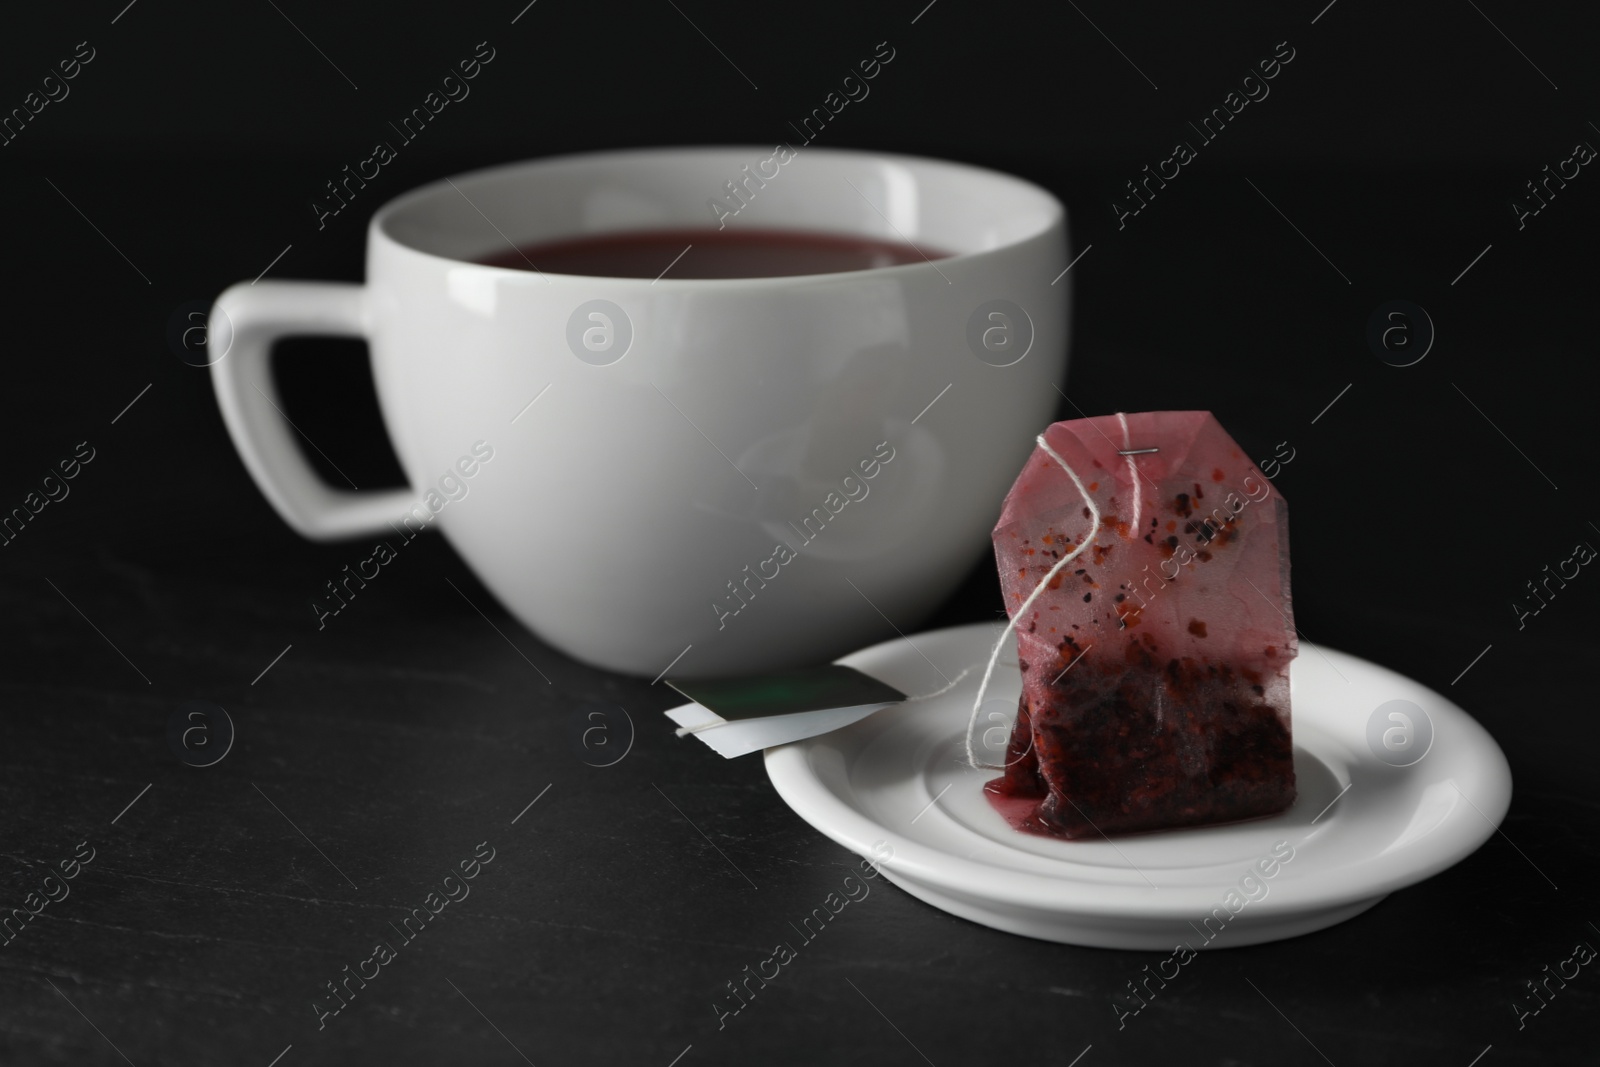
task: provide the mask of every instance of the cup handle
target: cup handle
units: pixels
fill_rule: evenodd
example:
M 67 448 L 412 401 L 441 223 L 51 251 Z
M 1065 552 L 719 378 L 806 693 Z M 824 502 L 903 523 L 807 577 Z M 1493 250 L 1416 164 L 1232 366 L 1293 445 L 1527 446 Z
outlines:
M 270 374 L 271 347 L 281 337 L 294 335 L 367 336 L 365 287 L 351 283 L 267 281 L 232 286 L 217 298 L 208 321 L 207 338 L 212 380 L 224 421 L 244 464 L 262 493 L 287 524 L 307 539 L 322 541 L 353 537 L 382 530 L 416 502 L 410 489 L 350 492 L 328 487 L 307 463 L 293 440 Z

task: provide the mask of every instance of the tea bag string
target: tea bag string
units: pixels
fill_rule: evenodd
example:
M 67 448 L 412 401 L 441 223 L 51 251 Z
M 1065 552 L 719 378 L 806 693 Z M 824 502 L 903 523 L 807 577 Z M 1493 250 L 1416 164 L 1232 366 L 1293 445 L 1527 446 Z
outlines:
M 1037 584 L 1009 620 L 992 649 L 975 698 L 964 739 L 968 764 L 973 768 L 1004 769 L 1004 764 L 985 764 L 976 757 L 973 741 L 973 734 L 987 689 L 1004 642 L 1053 579 L 1094 541 L 1100 530 L 1101 518 L 1099 510 L 1090 494 L 1077 474 L 1047 441 L 1042 433 L 1035 438 L 1039 447 L 1058 463 L 1071 479 L 1091 513 L 1092 528 L 1080 544 L 1061 557 Z
M 1133 454 L 1128 421 L 1125 413 L 1117 411 L 1116 416 L 1121 426 L 1124 446 L 1123 454 L 1128 466 L 1132 484 L 1133 506 L 1133 517 L 1129 529 L 1136 538 L 1140 529 L 1141 511 L 1141 485 L 1137 466 Z

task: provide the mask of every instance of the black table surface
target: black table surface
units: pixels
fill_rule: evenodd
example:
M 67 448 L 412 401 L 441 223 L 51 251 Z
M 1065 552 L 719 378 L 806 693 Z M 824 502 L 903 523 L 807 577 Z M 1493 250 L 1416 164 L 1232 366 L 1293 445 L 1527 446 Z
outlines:
M 0 943 L 0 1064 L 633 1063 L 1453 1064 L 1599 1062 L 1594 968 L 1529 993 L 1583 944 L 1600 946 L 1595 886 L 1600 819 L 1592 665 L 1600 580 L 1580 572 L 1533 617 L 1512 606 L 1581 542 L 1600 545 L 1593 458 L 1596 177 L 1575 177 L 1536 216 L 1516 217 L 1525 183 L 1599 137 L 1585 30 L 1472 7 L 1396 17 L 1346 1 L 1319 14 L 1243 6 L 1223 20 L 1083 10 L 841 6 L 751 25 L 732 4 L 622 16 L 561 6 L 314 13 L 300 5 L 223 19 L 117 2 L 98 13 L 32 14 L 4 45 L 14 98 L 86 36 L 98 56 L 0 157 L 7 235 L 5 419 L 0 419 L 0 507 L 12 508 L 85 441 L 95 458 L 0 554 L 0 909 L 38 910 Z M 718 1016 L 727 994 L 857 863 L 782 804 L 756 756 L 728 762 L 673 734 L 660 713 L 679 702 L 665 686 L 575 663 L 511 620 L 441 538 L 429 535 L 321 631 L 308 603 L 355 549 L 301 542 L 257 495 L 225 435 L 205 372 L 180 361 L 167 335 L 192 305 L 271 264 L 269 276 L 360 279 L 362 225 L 380 201 L 424 180 L 511 158 L 636 143 L 769 142 L 845 68 L 887 36 L 900 52 L 831 143 L 954 157 L 1022 173 L 1069 203 L 1075 245 L 1073 354 L 1060 413 L 1208 407 L 1257 458 L 1294 449 L 1277 482 L 1294 509 L 1296 615 L 1306 637 L 1398 669 L 1467 708 L 1505 749 L 1516 783 L 1509 815 L 1474 855 L 1339 926 L 1279 943 L 1202 954 L 1133 1016 L 1114 1001 L 1166 955 L 1069 947 L 1003 934 L 932 909 L 879 878 L 737 1015 Z M 284 344 L 278 372 L 289 413 L 341 472 L 364 486 L 397 483 L 359 345 L 307 341 Z M 307 203 L 381 124 L 486 35 L 501 50 L 454 125 L 396 162 L 370 198 L 320 230 Z M 1270 98 L 1122 226 L 1110 205 L 1181 127 L 1284 36 L 1300 49 Z M 1369 316 L 1395 298 L 1426 307 L 1438 336 L 1422 363 L 1392 367 L 1367 344 Z M 192 700 L 227 709 L 236 735 L 219 763 L 187 767 L 168 736 Z M 970 579 L 922 628 L 994 618 L 1000 604 L 992 563 L 975 543 Z M 410 941 L 397 928 L 474 855 L 493 859 Z M 396 955 L 339 1010 L 330 991 L 381 941 Z M 611 708 L 600 754 L 591 712 Z M 45 877 L 91 854 L 69 882 Z

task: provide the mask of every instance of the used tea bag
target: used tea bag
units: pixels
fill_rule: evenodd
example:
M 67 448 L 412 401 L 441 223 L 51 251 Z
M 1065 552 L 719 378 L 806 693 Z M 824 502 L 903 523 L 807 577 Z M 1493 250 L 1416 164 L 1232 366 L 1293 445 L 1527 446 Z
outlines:
M 1049 427 L 1007 497 L 993 537 L 1005 601 L 1016 631 L 1023 690 L 1002 776 L 987 785 L 992 801 L 1019 828 L 1072 839 L 1242 820 L 1281 812 L 1296 798 L 1290 724 L 1290 663 L 1298 650 L 1290 603 L 1287 504 L 1209 412 L 1154 412 L 1065 421 Z

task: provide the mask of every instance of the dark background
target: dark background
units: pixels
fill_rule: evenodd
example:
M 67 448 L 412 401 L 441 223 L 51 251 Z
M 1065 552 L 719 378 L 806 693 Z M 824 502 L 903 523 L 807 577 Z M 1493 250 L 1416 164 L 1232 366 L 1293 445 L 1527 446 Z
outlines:
M 1521 630 L 1511 601 L 1582 541 L 1600 545 L 1593 467 L 1593 259 L 1600 177 L 1585 169 L 1520 230 L 1510 201 L 1599 130 L 1593 20 L 1505 3 L 1110 4 L 645 2 L 504 4 L 108 3 L 8 11 L 0 48 L 0 110 L 14 107 L 84 40 L 96 57 L 0 154 L 6 266 L 0 508 L 9 511 L 84 440 L 96 458 L 0 555 L 0 908 L 14 908 L 83 839 L 97 858 L 0 956 L 0 1063 L 171 1064 L 354 1062 L 614 1063 L 1063 1063 L 1226 1063 L 1594 1063 L 1599 979 L 1587 968 L 1520 1029 L 1511 1002 L 1583 940 L 1600 945 L 1594 882 L 1600 816 L 1591 664 L 1600 579 L 1583 572 Z M 1069 204 L 1077 263 L 1069 397 L 1084 412 L 1209 407 L 1259 460 L 1287 441 L 1296 456 L 1276 480 L 1294 507 L 1296 614 L 1306 636 L 1396 668 L 1456 699 L 1491 730 L 1511 760 L 1517 791 L 1501 833 L 1458 866 L 1341 926 L 1285 943 L 1205 955 L 1121 1032 L 1109 998 L 1161 957 L 1033 943 L 945 916 L 882 882 L 722 1031 L 710 1003 L 854 862 L 781 805 L 756 758 L 724 763 L 672 736 L 659 715 L 672 693 L 566 660 L 508 618 L 439 538 L 427 539 L 320 633 L 306 604 L 357 550 L 302 542 L 270 512 L 234 455 L 204 371 L 184 364 L 167 337 L 187 306 L 272 265 L 269 277 L 359 280 L 365 221 L 386 198 L 448 173 L 521 158 L 630 145 L 776 142 L 885 39 L 897 56 L 815 143 L 919 153 L 999 167 L 1045 185 Z M 323 456 L 362 488 L 395 482 L 359 344 L 297 341 L 279 359 L 288 411 Z M 498 851 L 474 887 L 320 1033 L 311 1001 L 483 839 Z M 483 40 L 496 59 L 342 214 L 319 230 L 310 203 Z M 1283 40 L 1297 52 L 1269 88 L 1122 230 L 1108 205 Z M 225 706 L 239 732 L 228 758 L 205 770 L 182 766 L 165 739 L 169 716 L 190 698 Z M 1438 338 L 1421 364 L 1390 367 L 1366 343 L 1368 315 L 1395 298 L 1425 307 Z M 638 729 L 626 759 L 603 769 L 575 742 L 591 709 L 616 704 Z M 990 563 L 983 562 L 932 625 L 990 618 L 1000 605 Z

